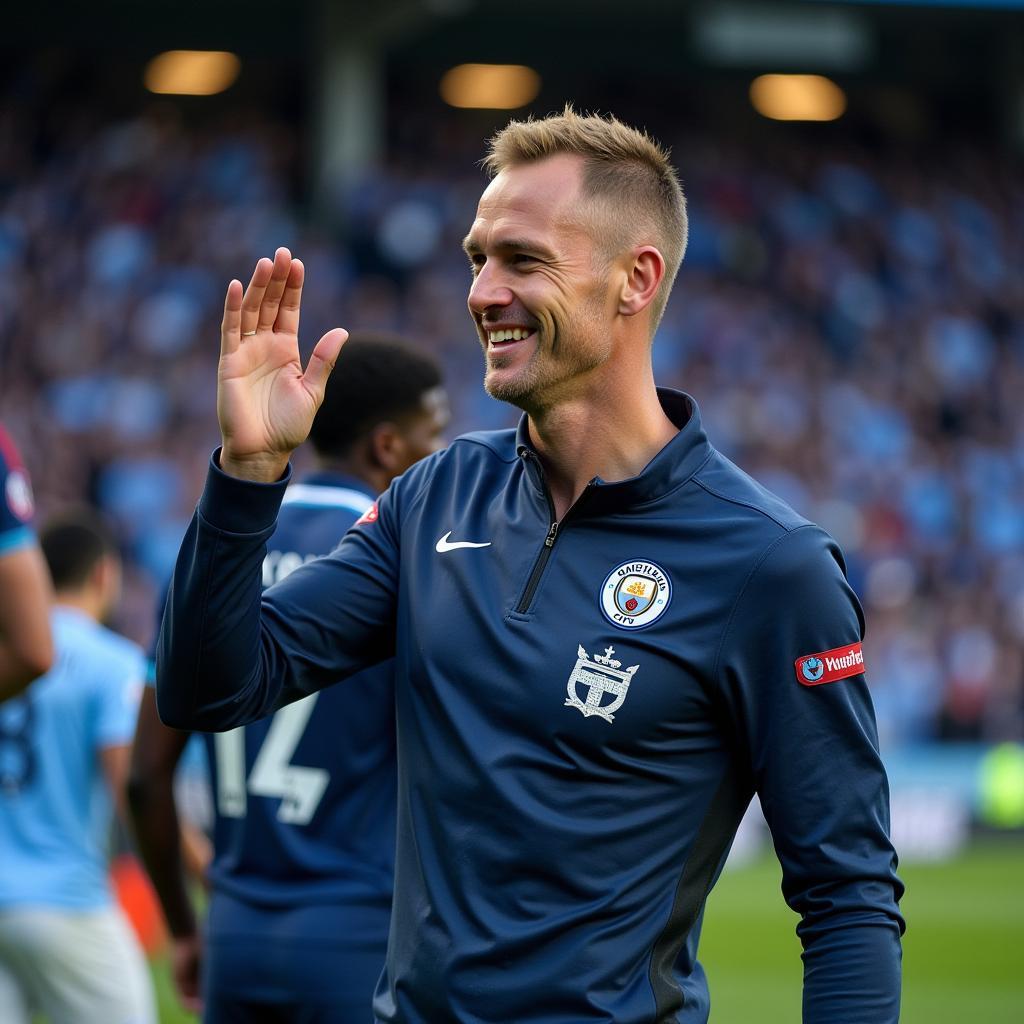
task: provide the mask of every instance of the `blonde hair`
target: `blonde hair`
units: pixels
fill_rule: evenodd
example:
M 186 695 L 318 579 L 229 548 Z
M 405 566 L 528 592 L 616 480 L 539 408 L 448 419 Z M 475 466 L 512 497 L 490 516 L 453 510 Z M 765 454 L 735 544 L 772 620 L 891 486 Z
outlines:
M 577 114 L 569 103 L 562 112 L 540 119 L 514 120 L 490 139 L 483 167 L 492 177 L 508 167 L 539 161 L 558 154 L 577 154 L 585 160 L 582 188 L 584 197 L 598 201 L 611 215 L 614 238 L 604 241 L 617 251 L 641 240 L 655 244 L 665 260 L 665 276 L 652 303 L 652 329 L 659 323 L 686 248 L 688 228 L 685 197 L 677 174 L 669 159 L 669 151 L 649 135 L 610 116 Z

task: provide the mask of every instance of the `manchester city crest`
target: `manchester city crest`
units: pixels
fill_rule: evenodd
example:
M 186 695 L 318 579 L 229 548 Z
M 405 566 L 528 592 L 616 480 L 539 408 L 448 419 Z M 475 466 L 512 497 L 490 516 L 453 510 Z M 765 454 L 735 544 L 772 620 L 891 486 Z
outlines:
M 622 670 L 620 661 L 613 658 L 614 648 L 609 646 L 603 655 L 597 655 L 592 658 L 582 646 L 578 644 L 578 658 L 567 685 L 568 695 L 564 705 L 578 709 L 585 717 L 598 716 L 609 722 L 614 722 L 614 714 L 623 704 L 631 681 L 640 666 L 635 665 Z
M 671 583 L 666 573 L 653 562 L 637 560 L 623 563 L 610 572 L 602 585 L 601 602 L 603 612 L 615 625 L 625 629 L 638 629 L 649 625 L 658 619 L 666 610 L 671 599 Z

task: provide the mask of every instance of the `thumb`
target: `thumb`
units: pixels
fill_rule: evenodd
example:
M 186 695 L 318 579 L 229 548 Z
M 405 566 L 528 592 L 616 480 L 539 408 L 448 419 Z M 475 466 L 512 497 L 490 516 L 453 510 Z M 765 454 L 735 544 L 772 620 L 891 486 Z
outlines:
M 307 391 L 314 395 L 318 403 L 322 401 L 327 382 L 342 348 L 349 336 L 347 330 L 336 328 L 327 332 L 317 343 L 311 355 L 302 379 Z

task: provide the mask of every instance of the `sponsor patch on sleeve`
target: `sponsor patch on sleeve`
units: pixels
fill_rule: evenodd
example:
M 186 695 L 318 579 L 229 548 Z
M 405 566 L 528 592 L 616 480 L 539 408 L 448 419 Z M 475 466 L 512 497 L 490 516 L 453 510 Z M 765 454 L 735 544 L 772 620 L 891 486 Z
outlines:
M 864 659 L 861 642 L 819 653 L 802 656 L 795 660 L 795 669 L 798 682 L 806 686 L 814 686 L 832 682 L 860 674 L 864 672 Z
M 367 510 L 353 525 L 358 526 L 364 524 L 373 523 L 377 521 L 378 515 L 378 505 L 375 501 Z

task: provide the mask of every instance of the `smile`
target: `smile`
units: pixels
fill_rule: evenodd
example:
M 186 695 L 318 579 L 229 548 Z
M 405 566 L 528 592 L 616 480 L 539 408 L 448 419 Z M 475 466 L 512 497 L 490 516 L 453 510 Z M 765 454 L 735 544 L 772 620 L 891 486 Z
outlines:
M 505 345 L 527 339 L 535 333 L 532 329 L 526 328 L 515 328 L 501 330 L 487 331 L 487 338 L 490 345 L 494 346 Z

